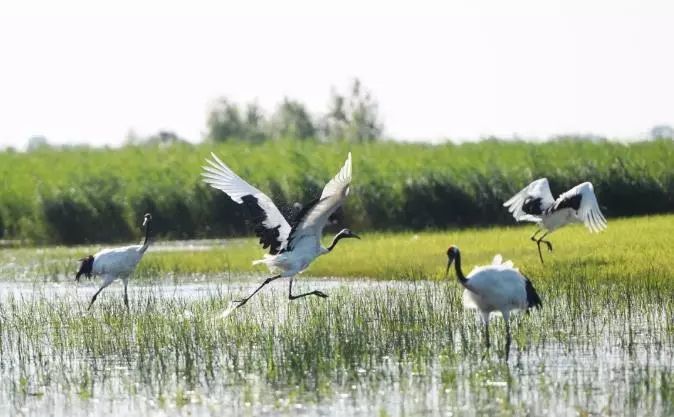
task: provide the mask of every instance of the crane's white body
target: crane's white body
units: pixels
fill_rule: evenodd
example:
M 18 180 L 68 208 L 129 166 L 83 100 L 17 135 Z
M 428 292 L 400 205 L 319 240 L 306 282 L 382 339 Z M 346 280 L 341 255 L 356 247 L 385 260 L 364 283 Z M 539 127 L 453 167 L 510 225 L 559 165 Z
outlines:
M 511 261 L 503 262 L 501 255 L 496 255 L 491 265 L 479 266 L 474 268 L 466 277 L 468 281 L 464 284 L 463 301 L 464 307 L 478 310 L 484 324 L 488 324 L 492 312 L 502 313 L 504 320 L 508 321 L 512 310 L 525 310 L 529 307 L 526 288 L 526 278 L 513 265 Z
M 566 225 L 577 223 L 582 223 L 582 221 L 575 215 L 574 210 L 569 208 L 567 208 L 557 211 L 541 217 L 536 223 L 540 229 L 551 232 L 557 229 Z
M 541 178 L 531 183 L 503 204 L 517 221 L 527 221 L 536 223 L 540 229 L 549 233 L 563 226 L 574 223 L 582 223 L 592 232 L 598 232 L 604 230 L 607 226 L 607 222 L 600 209 L 592 184 L 588 182 L 582 183 L 561 194 L 557 199 L 553 198 L 547 178 Z M 531 211 L 531 207 L 527 207 L 527 202 L 532 200 L 536 201 L 535 209 Z M 567 205 L 574 199 L 577 203 L 575 208 Z
M 132 274 L 147 249 L 147 246 L 141 245 L 132 245 L 118 248 L 106 248 L 94 254 L 94 260 L 92 268 L 92 274 L 102 276 L 109 276 L 117 278 L 127 277 Z
M 265 254 L 262 259 L 252 261 L 253 265 L 262 264 L 266 265 L 271 272 L 280 274 L 283 277 L 291 277 L 299 273 L 303 273 L 316 258 L 329 252 L 317 239 L 313 239 L 306 237 L 297 241 L 294 246 L 292 251 L 280 253 L 275 255 Z
M 101 276 L 103 282 L 101 286 L 94 296 L 89 307 L 92 305 L 99 293 L 117 279 L 121 279 L 124 286 L 124 301 L 128 310 L 128 300 L 127 291 L 129 278 L 142 258 L 148 247 L 149 243 L 141 245 L 134 245 L 116 248 L 107 248 L 100 251 L 95 254 L 91 274 Z
M 99 292 L 117 279 L 121 279 L 124 285 L 125 295 L 128 284 L 128 280 L 142 258 L 149 245 L 132 245 L 128 246 L 115 248 L 106 248 L 94 254 L 94 260 L 91 273 L 101 277 L 103 282 Z

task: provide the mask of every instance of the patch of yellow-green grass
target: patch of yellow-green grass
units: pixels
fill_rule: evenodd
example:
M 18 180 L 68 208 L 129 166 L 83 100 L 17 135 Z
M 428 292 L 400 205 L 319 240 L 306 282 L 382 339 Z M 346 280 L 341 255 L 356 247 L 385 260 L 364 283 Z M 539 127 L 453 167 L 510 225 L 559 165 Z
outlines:
M 490 263 L 495 254 L 500 253 L 506 259 L 512 260 L 524 273 L 532 277 L 558 276 L 562 274 L 594 277 L 598 279 L 651 279 L 657 277 L 674 278 L 674 266 L 671 261 L 674 251 L 673 216 L 654 216 L 626 219 L 612 219 L 604 233 L 592 234 L 582 225 L 574 225 L 563 228 L 548 236 L 553 245 L 553 252 L 548 252 L 544 244 L 542 248 L 545 265 L 540 264 L 536 244 L 528 238 L 535 229 L 534 225 L 486 229 L 472 229 L 428 233 L 366 234 L 361 241 L 346 241 L 331 254 L 316 261 L 307 273 L 318 276 L 330 275 L 359 277 L 364 276 L 385 279 L 400 279 L 411 278 L 434 279 L 443 277 L 446 267 L 446 249 L 454 243 L 462 250 L 464 271 L 468 272 L 473 266 Z
M 582 225 L 567 226 L 548 236 L 553 245 L 553 253 L 542 247 L 545 266 L 540 263 L 535 243 L 528 238 L 535 229 L 533 225 L 502 228 L 474 229 L 411 233 L 364 233 L 361 240 L 342 240 L 333 253 L 318 258 L 304 274 L 312 276 L 367 277 L 381 279 L 436 279 L 444 277 L 446 266 L 446 249 L 453 243 L 462 250 L 464 270 L 468 271 L 475 265 L 490 263 L 495 254 L 500 253 L 527 274 L 533 277 L 549 275 L 555 272 L 565 271 L 569 274 L 585 274 L 589 272 L 596 277 L 627 278 L 645 278 L 652 274 L 674 277 L 674 267 L 671 262 L 674 244 L 674 236 L 671 232 L 674 216 L 657 216 L 626 219 L 613 219 L 604 233 L 592 234 Z M 202 252 L 150 252 L 139 268 L 141 274 L 151 271 L 158 273 L 173 272 L 185 273 L 252 272 L 267 273 L 263 266 L 252 266 L 251 261 L 262 257 L 264 253 L 252 238 Z
M 333 252 L 316 260 L 304 274 L 309 276 L 366 277 L 380 279 L 440 279 L 444 277 L 446 262 L 446 249 L 453 243 L 462 249 L 464 271 L 468 272 L 475 265 L 490 263 L 495 254 L 500 253 L 533 279 L 549 277 L 596 279 L 635 280 L 671 279 L 674 275 L 674 267 L 671 262 L 674 244 L 672 230 L 674 215 L 622 219 L 610 219 L 608 229 L 598 234 L 592 234 L 582 225 L 567 226 L 548 236 L 555 249 L 551 253 L 542 245 L 545 266 L 540 263 L 535 243 L 528 238 L 535 229 L 535 225 L 411 233 L 361 233 L 362 240 L 350 239 L 341 241 Z M 264 266 L 252 266 L 251 262 L 265 254 L 254 239 L 236 239 L 192 250 L 187 247 L 167 248 L 160 242 L 144 257 L 137 271 L 137 278 L 163 279 L 186 274 L 268 274 Z M 6 250 L 1 254 L 4 271 L 0 273 L 5 279 L 17 277 L 11 271 L 21 271 L 23 266 L 28 272 L 20 272 L 41 279 L 73 275 L 77 268 L 77 258 L 99 250 L 100 246 L 84 247 L 36 249 L 32 248 Z M 328 242 L 330 237 L 326 236 L 323 241 Z

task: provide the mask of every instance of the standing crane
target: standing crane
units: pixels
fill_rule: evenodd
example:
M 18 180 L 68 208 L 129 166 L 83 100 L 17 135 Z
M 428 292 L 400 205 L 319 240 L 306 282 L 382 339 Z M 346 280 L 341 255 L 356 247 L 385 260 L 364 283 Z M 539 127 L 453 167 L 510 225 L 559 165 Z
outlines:
M 531 308 L 543 306 L 541 300 L 529 279 L 522 274 L 513 265 L 511 261 L 503 262 L 500 254 L 495 255 L 491 265 L 475 267 L 468 276 L 464 275 L 461 266 L 461 254 L 459 248 L 455 246 L 450 246 L 447 251 L 448 261 L 446 275 L 449 275 L 450 266 L 454 263 L 458 281 L 464 287 L 463 298 L 464 307 L 478 310 L 485 328 L 486 346 L 490 347 L 489 334 L 489 324 L 491 312 L 500 312 L 505 322 L 507 339 L 505 350 L 507 360 L 511 342 L 511 336 L 509 322 L 511 310 L 522 310 L 527 311 Z
M 351 152 L 339 173 L 326 184 L 320 197 L 302 207 L 291 226 L 268 196 L 239 177 L 215 155 L 211 153 L 212 159 L 205 160 L 209 165 L 204 167 L 203 177 L 207 184 L 226 193 L 234 202 L 242 204 L 248 208 L 256 224 L 255 231 L 264 250 L 269 248 L 269 253 L 264 255 L 263 259 L 254 261 L 253 264 L 265 264 L 274 275 L 268 278 L 246 298 L 236 301 L 236 308 L 243 306 L 252 297 L 266 285 L 280 277 L 290 277 L 289 284 L 288 299 L 293 300 L 311 295 L 324 298 L 328 296 L 319 290 L 296 295 L 291 294 L 294 275 L 304 271 L 317 257 L 331 252 L 340 240 L 346 238 L 361 238 L 347 228 L 337 233 L 328 247 L 321 246 L 321 238 L 323 229 L 330 217 L 344 202 L 348 194 L 352 176 Z
M 537 244 L 540 261 L 544 263 L 540 247 L 541 243 L 546 243 L 548 251 L 552 251 L 552 243 L 543 239 L 555 230 L 568 224 L 577 223 L 583 223 L 592 232 L 599 232 L 607 228 L 607 222 L 600 209 L 594 192 L 593 185 L 589 182 L 581 183 L 562 194 L 555 200 L 552 196 L 547 178 L 541 178 L 531 183 L 503 204 L 517 221 L 528 221 L 536 223 L 538 228 L 529 238 Z M 545 232 L 538 239 L 537 236 L 540 232 Z
M 122 279 L 124 286 L 124 302 L 128 312 L 129 307 L 127 291 L 128 281 L 129 277 L 132 273 L 148 248 L 150 243 L 150 234 L 152 218 L 151 213 L 145 213 L 142 226 L 145 230 L 145 237 L 142 244 L 115 248 L 107 248 L 79 260 L 81 264 L 75 278 L 78 283 L 82 274 L 89 278 L 93 275 L 100 275 L 103 279 L 103 283 L 96 293 L 94 294 L 88 307 L 90 309 L 100 292 L 118 278 Z

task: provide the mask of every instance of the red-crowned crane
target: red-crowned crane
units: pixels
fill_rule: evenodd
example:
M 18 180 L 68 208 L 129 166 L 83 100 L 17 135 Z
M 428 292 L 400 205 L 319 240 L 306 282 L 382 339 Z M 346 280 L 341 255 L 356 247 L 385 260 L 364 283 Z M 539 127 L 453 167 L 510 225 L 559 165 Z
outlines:
M 540 247 L 541 242 L 545 243 L 549 251 L 552 251 L 552 243 L 543 239 L 555 230 L 568 224 L 575 223 L 583 223 L 592 232 L 599 232 L 607 228 L 607 222 L 600 209 L 594 192 L 593 185 L 589 182 L 581 183 L 562 194 L 555 200 L 552 196 L 547 178 L 542 178 L 534 181 L 503 204 L 517 221 L 528 221 L 536 223 L 538 228 L 530 238 L 537 244 L 539 256 L 542 264 L 543 259 Z M 545 232 L 541 237 L 536 237 L 540 232 Z
M 495 255 L 491 265 L 475 267 L 468 276 L 464 275 L 461 266 L 461 254 L 459 248 L 455 246 L 450 246 L 447 251 L 448 262 L 446 274 L 449 274 L 450 266 L 454 263 L 458 281 L 464 287 L 463 298 L 464 307 L 478 309 L 485 328 L 486 346 L 490 347 L 489 334 L 489 324 L 491 312 L 500 312 L 505 321 L 506 331 L 506 359 L 507 361 L 511 340 L 509 321 L 511 310 L 522 310 L 526 311 L 531 308 L 543 306 L 541 300 L 529 279 L 522 274 L 513 265 L 511 261 L 503 262 L 500 254 Z
M 150 243 L 150 234 L 152 218 L 151 213 L 145 213 L 142 225 L 145 230 L 145 237 L 142 244 L 115 248 L 107 248 L 81 259 L 81 264 L 75 278 L 79 282 L 81 276 L 84 275 L 89 279 L 93 275 L 97 275 L 103 277 L 103 282 L 101 286 L 93 296 L 89 305 L 88 309 L 91 308 L 100 292 L 114 281 L 119 278 L 123 279 L 124 289 L 124 301 L 127 311 L 129 308 L 127 290 L 128 282 L 129 277 L 133 272 L 148 248 Z
M 290 277 L 288 297 L 292 300 L 311 295 L 324 298 L 328 296 L 319 290 L 297 295 L 292 294 L 293 277 L 307 268 L 313 260 L 320 256 L 331 252 L 342 238 L 360 238 L 348 229 L 341 230 L 333 239 L 331 244 L 327 247 L 322 246 L 321 241 L 323 229 L 331 215 L 343 204 L 349 192 L 349 187 L 352 177 L 352 165 L 350 152 L 340 172 L 326 184 L 320 197 L 303 207 L 291 226 L 268 196 L 246 182 L 237 175 L 212 153 L 212 160 L 205 160 L 210 166 L 204 166 L 203 178 L 206 183 L 226 193 L 234 202 L 245 205 L 249 210 L 256 224 L 255 231 L 263 248 L 269 248 L 269 254 L 265 254 L 263 259 L 255 261 L 252 264 L 265 264 L 274 275 L 266 280 L 246 298 L 236 301 L 236 308 L 241 307 L 264 286 L 281 277 Z

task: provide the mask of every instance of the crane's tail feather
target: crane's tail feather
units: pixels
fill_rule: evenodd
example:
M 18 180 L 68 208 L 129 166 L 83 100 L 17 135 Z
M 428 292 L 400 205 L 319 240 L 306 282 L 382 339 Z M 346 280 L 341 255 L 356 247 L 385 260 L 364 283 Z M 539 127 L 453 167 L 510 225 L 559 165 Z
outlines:
M 542 301 L 540 297 L 529 279 L 525 277 L 525 287 L 526 291 L 528 308 L 542 308 Z
M 255 260 L 251 263 L 254 265 L 258 265 L 262 264 L 266 265 L 271 273 L 277 273 L 284 270 L 283 266 L 279 260 L 277 255 L 264 254 L 262 259 Z
M 275 256 L 267 254 L 264 254 L 263 259 L 260 259 L 252 261 L 252 265 L 256 265 L 263 264 L 269 266 L 273 265 L 275 257 Z

